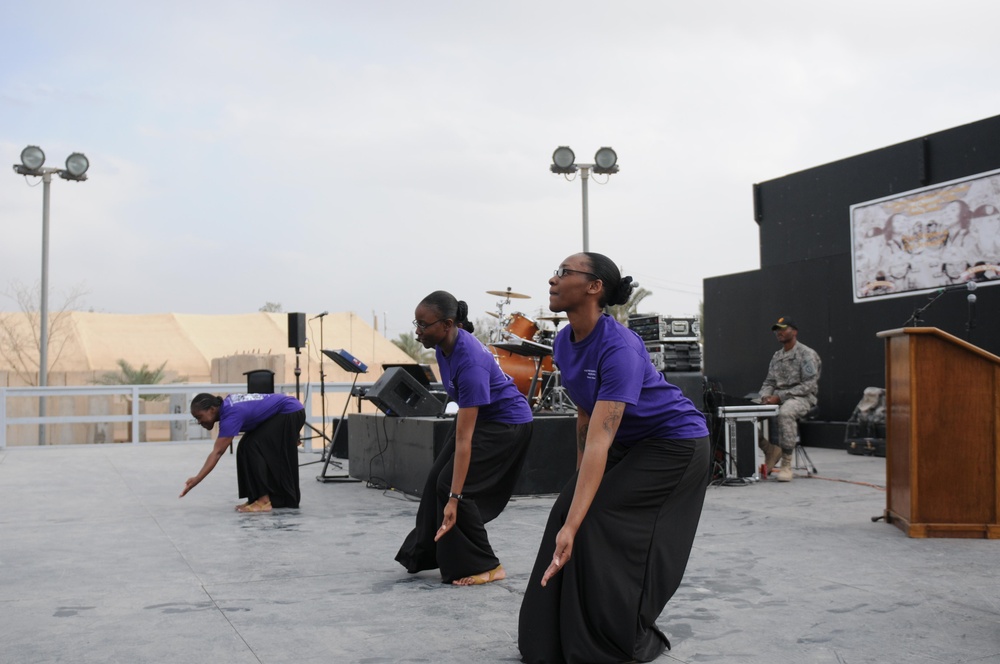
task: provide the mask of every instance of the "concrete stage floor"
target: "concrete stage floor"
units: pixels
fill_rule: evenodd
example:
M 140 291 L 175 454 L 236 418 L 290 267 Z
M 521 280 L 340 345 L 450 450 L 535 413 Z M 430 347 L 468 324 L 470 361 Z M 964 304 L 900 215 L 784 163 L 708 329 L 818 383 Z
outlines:
M 347 662 L 517 662 L 517 613 L 552 496 L 517 497 L 488 530 L 509 576 L 502 582 L 467 589 L 442 585 L 436 573 L 407 574 L 392 558 L 412 525 L 417 505 L 401 494 L 353 484 L 322 484 L 314 480 L 322 464 L 302 466 L 303 508 L 264 515 L 238 515 L 234 456 L 227 455 L 208 479 L 179 501 L 183 481 L 197 471 L 210 449 L 205 443 L 0 449 L 0 662 L 208 662 L 212 663 Z M 870 521 L 884 509 L 885 461 L 828 449 L 811 449 L 822 478 L 710 488 L 685 580 L 659 621 L 674 646 L 659 662 L 824 663 L 890 663 L 925 664 L 1000 662 L 1000 541 L 907 538 L 897 527 Z

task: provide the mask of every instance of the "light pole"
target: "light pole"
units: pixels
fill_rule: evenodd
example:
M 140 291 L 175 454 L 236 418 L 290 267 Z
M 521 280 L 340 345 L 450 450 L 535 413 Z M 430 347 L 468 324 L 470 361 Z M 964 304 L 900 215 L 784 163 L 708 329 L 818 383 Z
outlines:
M 81 153 L 72 153 L 66 160 L 64 169 L 44 167 L 45 155 L 41 148 L 34 146 L 27 146 L 21 153 L 21 163 L 13 165 L 14 172 L 27 176 L 42 177 L 43 187 L 42 252 L 40 308 L 39 373 L 39 387 L 47 386 L 48 348 L 48 255 L 49 233 L 50 188 L 52 173 L 66 180 L 75 181 L 83 181 L 87 179 L 86 173 L 89 167 L 89 160 Z M 39 445 L 45 445 L 45 424 L 39 424 Z M 44 397 L 39 397 L 39 417 L 45 417 L 46 411 Z
M 582 196 L 583 252 L 589 251 L 589 218 L 588 185 L 590 173 L 610 175 L 619 171 L 617 163 L 617 155 L 611 147 L 602 147 L 595 153 L 594 163 L 584 164 L 575 164 L 575 153 L 567 146 L 560 146 L 553 152 L 552 159 L 553 163 L 550 167 L 550 172 L 567 175 L 580 171 Z

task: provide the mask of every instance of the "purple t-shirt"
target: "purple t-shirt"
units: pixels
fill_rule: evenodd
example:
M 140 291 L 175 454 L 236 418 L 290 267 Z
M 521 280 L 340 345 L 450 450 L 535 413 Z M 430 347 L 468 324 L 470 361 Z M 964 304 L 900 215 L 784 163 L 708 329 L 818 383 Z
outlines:
M 463 329 L 459 329 L 455 346 L 450 356 L 445 356 L 439 346 L 435 351 L 443 385 L 450 399 L 456 402 L 460 408 L 479 407 L 477 420 L 492 421 L 510 424 L 519 424 L 532 422 L 532 414 L 526 399 L 518 390 L 512 379 L 502 372 L 493 354 L 475 337 Z
M 668 383 L 653 365 L 643 342 L 636 333 L 617 322 L 613 317 L 603 314 L 590 334 L 581 343 L 572 340 L 572 328 L 568 326 L 559 332 L 554 343 L 554 360 L 561 373 L 562 384 L 578 407 L 590 416 L 598 400 L 622 402 L 626 404 L 615 440 L 626 444 L 648 439 L 691 439 L 709 435 L 705 417 L 677 387 Z
M 293 413 L 305 408 L 295 397 L 283 394 L 231 394 L 226 397 L 220 407 L 219 416 L 219 437 L 234 437 L 241 432 L 251 431 L 275 414 Z

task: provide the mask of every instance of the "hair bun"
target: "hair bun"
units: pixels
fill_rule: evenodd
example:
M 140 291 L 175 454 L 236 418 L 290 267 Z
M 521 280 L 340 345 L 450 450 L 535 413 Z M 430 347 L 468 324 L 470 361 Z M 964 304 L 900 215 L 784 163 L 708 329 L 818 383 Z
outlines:
M 630 299 L 634 289 L 633 278 L 630 276 L 624 276 L 619 282 L 614 303 L 621 305 L 626 304 Z

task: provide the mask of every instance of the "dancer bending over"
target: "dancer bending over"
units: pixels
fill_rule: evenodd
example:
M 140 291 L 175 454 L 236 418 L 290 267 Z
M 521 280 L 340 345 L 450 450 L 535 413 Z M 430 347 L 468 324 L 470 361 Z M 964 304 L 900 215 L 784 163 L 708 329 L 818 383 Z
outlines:
M 272 508 L 298 508 L 300 500 L 298 458 L 297 449 L 305 417 L 304 406 L 294 397 L 282 394 L 231 394 L 224 399 L 210 394 L 202 393 L 193 398 L 191 405 L 191 414 L 205 429 L 210 430 L 219 422 L 219 433 L 212 450 L 198 474 L 188 479 L 179 497 L 184 496 L 212 471 L 237 433 L 245 432 L 238 445 L 236 461 L 239 495 L 247 501 L 237 506 L 237 511 L 253 513 L 270 512 Z
M 439 568 L 443 582 L 458 585 L 479 585 L 505 578 L 505 572 L 491 546 L 484 525 L 498 516 L 509 501 L 526 454 L 532 431 L 532 414 L 527 402 L 510 377 L 504 374 L 490 351 L 470 333 L 475 329 L 468 319 L 468 305 L 445 291 L 435 291 L 422 300 L 415 310 L 416 338 L 426 348 L 435 348 L 442 381 L 450 399 L 458 403 L 456 426 L 428 474 L 416 518 L 416 527 L 406 538 L 395 558 L 411 573 Z
M 569 323 L 554 341 L 554 360 L 560 371 L 563 386 L 577 406 L 578 469 L 552 507 L 520 609 L 518 641 L 525 663 L 601 663 L 654 660 L 670 643 L 654 623 L 681 581 L 700 517 L 709 476 L 710 454 L 706 420 L 693 404 L 654 368 L 641 338 L 602 311 L 608 305 L 626 304 L 633 289 L 631 276 L 622 278 L 616 265 L 604 255 L 588 252 L 567 257 L 549 281 L 550 310 L 567 314 Z

